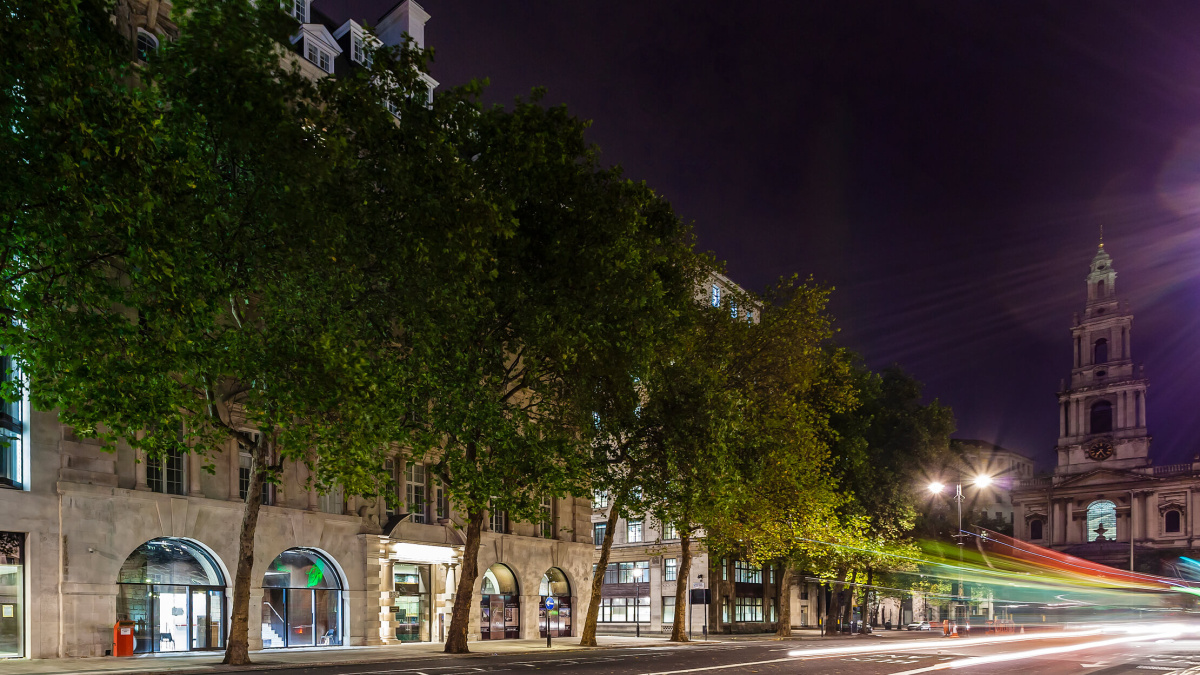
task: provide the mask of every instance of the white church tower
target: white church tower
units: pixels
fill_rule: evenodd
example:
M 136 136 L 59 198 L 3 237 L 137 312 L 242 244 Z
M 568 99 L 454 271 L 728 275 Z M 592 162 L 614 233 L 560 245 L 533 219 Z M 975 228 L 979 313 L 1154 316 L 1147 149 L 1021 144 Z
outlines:
M 1116 273 L 1102 241 L 1086 276 L 1087 300 L 1083 316 L 1075 315 L 1072 331 L 1074 361 L 1069 385 L 1059 392 L 1059 431 L 1056 475 L 1070 475 L 1099 469 L 1132 469 L 1150 466 L 1149 449 L 1151 438 L 1147 433 L 1145 403 L 1147 381 L 1141 368 L 1135 369 L 1131 354 L 1132 315 L 1127 304 L 1119 301 L 1115 287 Z

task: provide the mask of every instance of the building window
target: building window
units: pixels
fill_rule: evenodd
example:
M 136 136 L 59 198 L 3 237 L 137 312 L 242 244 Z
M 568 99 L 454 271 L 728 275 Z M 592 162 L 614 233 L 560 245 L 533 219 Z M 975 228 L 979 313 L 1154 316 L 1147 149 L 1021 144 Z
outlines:
M 740 561 L 735 561 L 734 566 L 734 580 L 738 583 L 762 583 L 762 571 L 761 567 L 753 566 L 746 562 Z
M 27 487 L 27 480 L 25 476 L 26 464 L 24 435 L 27 399 L 23 397 L 11 403 L 0 399 L 0 487 L 23 489 Z M 11 357 L 0 356 L 0 367 L 3 371 L 0 375 L 6 383 L 17 384 L 21 375 L 19 369 Z
M 738 318 L 738 307 L 736 302 L 730 303 L 730 308 L 731 318 L 736 319 Z
M 1168 510 L 1165 515 L 1164 531 L 1167 533 L 1177 533 L 1181 532 L 1181 512 L 1177 510 Z
M 243 452 L 239 452 L 238 481 L 239 500 L 245 501 L 249 491 L 251 479 L 253 459 L 249 453 Z M 239 443 L 239 450 L 245 446 Z
M 435 489 L 435 507 L 436 517 L 440 520 L 449 518 L 450 509 L 444 489 L 440 486 Z
M 605 598 L 601 600 L 598 622 L 609 623 L 634 622 L 649 622 L 650 610 L 649 602 L 650 598 L 646 597 L 635 598 L 631 597 L 617 597 L 615 598 Z
M 427 477 L 425 465 L 414 463 L 409 463 L 406 468 L 406 502 L 408 511 L 412 514 L 409 521 L 416 523 L 423 523 L 427 522 L 426 505 L 426 483 Z
M 728 579 L 728 566 L 726 558 L 721 558 L 721 578 L 723 581 Z
M 756 597 L 737 597 L 735 604 L 735 615 L 734 620 L 737 622 L 759 622 L 763 621 L 763 599 Z
M 721 303 L 721 288 L 717 285 L 713 283 L 711 290 L 711 303 L 713 307 L 719 307 Z
M 301 23 L 307 23 L 307 0 L 290 0 L 290 3 L 285 3 L 285 7 L 287 7 L 289 14 Z
M 344 510 L 344 493 L 342 487 L 328 489 L 328 492 L 318 494 L 318 508 L 321 512 L 330 514 L 339 515 L 343 514 Z
M 184 495 L 184 461 L 182 453 L 178 450 L 168 450 L 160 457 L 147 458 L 147 484 L 151 491 L 165 494 Z
M 1094 434 L 1112 432 L 1112 404 L 1104 399 L 1093 404 L 1091 408 L 1090 417 L 1091 428 L 1090 433 Z
M 150 54 L 157 51 L 159 44 L 157 37 L 142 29 L 138 29 L 136 41 L 137 56 L 139 60 L 144 62 L 148 60 Z
M 664 626 L 673 624 L 674 620 L 676 596 L 662 596 L 662 622 Z
M 664 540 L 671 540 L 680 538 L 676 527 L 673 523 L 664 523 L 662 536 Z
M 332 57 L 328 52 L 321 48 L 311 41 L 306 41 L 306 58 L 311 62 L 318 65 L 324 72 L 332 72 Z
M 602 583 L 607 584 L 614 584 L 618 583 L 619 576 L 618 563 L 611 563 L 607 565 Z
M 1116 507 L 1113 502 L 1106 500 L 1101 500 L 1092 503 L 1087 509 L 1087 542 L 1102 541 L 1114 541 L 1116 537 Z
M 550 539 L 554 538 L 554 530 L 553 507 L 552 499 L 548 497 L 542 499 L 541 506 L 540 537 Z
M 599 490 L 594 491 L 592 506 L 597 509 L 607 508 L 609 504 L 609 496 L 607 491 Z
M 627 543 L 638 543 L 643 541 L 643 521 L 629 521 L 627 524 Z
M 753 322 L 753 311 L 748 309 L 745 312 L 746 322 L 752 324 Z
M 649 561 L 636 561 L 634 562 L 624 562 L 618 563 L 619 575 L 617 583 L 627 584 L 640 583 L 647 583 L 649 580 Z
M 1094 344 L 1094 358 L 1093 362 L 1096 364 L 1102 364 L 1108 362 L 1108 344 L 1106 338 L 1100 338 Z
M 728 598 L 722 598 L 721 603 L 721 619 L 723 623 L 730 623 L 730 604 Z
M 492 509 L 490 513 L 489 527 L 493 532 L 502 534 L 506 532 L 507 528 L 507 520 L 505 512 L 501 510 Z
M 363 38 L 359 35 L 355 34 L 352 38 L 351 48 L 351 58 L 352 60 L 361 64 L 366 64 L 365 57 L 364 43 Z
M 771 585 L 775 583 L 775 567 L 768 567 L 768 574 L 769 576 L 768 581 Z
M 664 561 L 664 581 L 673 581 L 677 579 L 678 561 L 676 558 L 666 558 Z
M 602 545 L 607 531 L 607 523 L 593 523 L 593 543 L 598 546 Z

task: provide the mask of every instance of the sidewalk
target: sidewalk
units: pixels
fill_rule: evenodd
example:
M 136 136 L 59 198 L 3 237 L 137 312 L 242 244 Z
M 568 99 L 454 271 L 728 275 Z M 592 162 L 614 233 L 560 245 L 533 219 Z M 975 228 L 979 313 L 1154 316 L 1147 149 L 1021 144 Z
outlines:
M 347 647 L 330 647 L 256 651 L 251 653 L 252 666 L 221 666 L 223 652 L 199 652 L 165 655 L 147 655 L 123 658 L 108 657 L 22 660 L 0 660 L 0 675 L 73 675 L 134 673 L 150 675 L 156 673 L 225 673 L 302 666 L 316 666 L 361 663 L 394 662 L 445 656 L 442 643 L 411 643 L 402 645 Z M 579 637 L 554 639 L 552 648 L 547 650 L 544 639 L 529 640 L 476 641 L 469 644 L 472 656 L 523 653 L 538 653 L 592 649 L 578 646 Z M 599 649 L 609 648 L 662 646 L 669 644 L 664 637 L 636 637 L 598 636 Z
M 124 673 L 181 675 L 185 673 L 229 673 L 303 666 L 317 666 L 362 663 L 388 663 L 445 656 L 442 643 L 409 643 L 404 645 L 344 647 L 321 647 L 251 652 L 252 666 L 222 666 L 223 652 L 202 652 L 117 658 L 110 657 L 20 660 L 0 660 L 0 675 L 114 675 Z M 553 648 L 547 650 L 544 639 L 524 640 L 476 641 L 470 643 L 471 656 L 482 657 L 494 655 L 640 647 L 665 647 L 674 645 L 661 635 L 644 637 L 599 635 L 597 649 L 578 646 L 578 637 L 553 639 Z M 787 641 L 820 641 L 831 645 L 868 641 L 878 638 L 896 639 L 930 637 L 930 632 L 881 631 L 871 635 L 824 637 L 816 629 L 796 629 Z M 698 634 L 689 645 L 694 647 L 776 639 L 774 634 L 712 634 L 707 642 Z

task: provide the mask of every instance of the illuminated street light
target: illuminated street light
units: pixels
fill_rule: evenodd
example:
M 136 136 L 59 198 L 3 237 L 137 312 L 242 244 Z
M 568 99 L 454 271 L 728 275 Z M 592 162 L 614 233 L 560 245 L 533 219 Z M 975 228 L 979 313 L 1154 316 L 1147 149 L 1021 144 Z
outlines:
M 988 487 L 992 482 L 992 477 L 985 475 L 980 475 L 975 478 L 974 483 L 977 487 Z
M 960 565 L 958 587 L 954 592 L 955 598 L 960 598 L 962 593 L 963 585 L 961 566 L 962 558 L 962 549 L 966 535 L 962 529 L 962 503 L 965 498 L 963 494 L 961 481 L 955 483 L 955 493 L 952 498 L 957 504 L 958 530 L 954 537 L 958 548 Z M 985 488 L 992 483 L 992 477 L 982 473 L 973 479 L 972 484 L 979 488 Z M 928 488 L 931 493 L 938 494 L 942 493 L 946 486 L 936 481 L 929 484 Z
M 929 484 L 928 488 L 930 492 L 935 494 L 939 494 L 946 488 L 943 484 L 939 482 L 934 482 Z

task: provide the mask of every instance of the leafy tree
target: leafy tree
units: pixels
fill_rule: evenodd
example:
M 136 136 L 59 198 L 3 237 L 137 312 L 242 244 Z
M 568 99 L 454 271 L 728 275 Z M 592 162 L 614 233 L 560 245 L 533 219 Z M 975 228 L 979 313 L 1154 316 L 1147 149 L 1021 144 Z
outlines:
M 667 204 L 645 186 L 622 178 L 618 169 L 600 169 L 595 151 L 582 137 L 587 124 L 570 116 L 564 107 L 544 108 L 534 101 L 517 103 L 510 109 L 483 109 L 464 124 L 471 130 L 461 147 L 482 180 L 481 192 L 505 225 L 501 232 L 474 244 L 490 254 L 491 276 L 464 310 L 448 318 L 442 360 L 432 367 L 438 379 L 423 422 L 428 443 L 414 447 L 414 455 L 434 458 L 431 470 L 466 517 L 464 559 L 445 650 L 464 654 L 485 511 L 502 511 L 518 521 L 537 517 L 543 497 L 587 493 L 591 456 L 592 411 L 616 386 L 633 387 L 630 378 L 682 303 L 694 292 L 687 275 L 692 238 Z
M 36 159 L 57 142 L 58 153 L 35 180 L 41 191 L 26 205 L 10 185 L 3 191 L 12 256 L 22 276 L 5 290 L 13 321 L 4 328 L 4 343 L 28 374 L 34 405 L 53 410 L 81 436 L 99 436 L 109 448 L 122 441 L 151 457 L 178 450 L 206 458 L 239 442 L 253 448 L 254 466 L 241 532 L 226 663 L 246 663 L 253 543 L 264 484 L 277 480 L 283 461 L 307 463 L 318 491 L 340 486 L 349 494 L 373 495 L 390 446 L 416 443 L 438 371 L 428 367 L 443 350 L 443 316 L 458 314 L 491 270 L 488 252 L 473 245 L 501 227 L 493 205 L 480 200 L 481 184 L 460 149 L 460 98 L 448 95 L 427 106 L 418 74 L 424 56 L 402 48 L 375 60 L 370 73 L 312 83 L 285 52 L 296 24 L 272 4 L 229 1 L 175 4 L 182 34 L 139 70 L 140 87 L 126 86 L 119 45 L 100 2 L 57 5 L 66 14 L 42 16 L 33 6 L 19 8 L 23 16 L 40 17 L 83 46 L 67 56 L 97 55 L 97 69 L 41 58 L 18 96 L 50 106 L 51 112 L 28 112 L 3 140 Z M 83 83 L 101 107 L 89 110 L 66 94 Z M 400 109 L 398 120 L 382 105 L 387 98 Z

